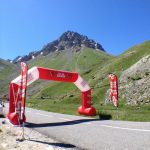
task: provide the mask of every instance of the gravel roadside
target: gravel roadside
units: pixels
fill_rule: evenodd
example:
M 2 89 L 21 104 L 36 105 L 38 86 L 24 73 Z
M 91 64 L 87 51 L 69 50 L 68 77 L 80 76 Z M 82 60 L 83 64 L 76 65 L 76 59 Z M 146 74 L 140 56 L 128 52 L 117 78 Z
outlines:
M 28 128 L 24 128 L 24 138 L 26 139 L 22 140 L 22 135 L 23 131 L 21 127 L 14 127 L 12 126 L 8 123 L 6 118 L 0 118 L 0 150 L 37 150 L 74 150 L 81 150 L 73 145 L 62 143 L 54 140 L 46 136 L 41 134 L 34 130 Z

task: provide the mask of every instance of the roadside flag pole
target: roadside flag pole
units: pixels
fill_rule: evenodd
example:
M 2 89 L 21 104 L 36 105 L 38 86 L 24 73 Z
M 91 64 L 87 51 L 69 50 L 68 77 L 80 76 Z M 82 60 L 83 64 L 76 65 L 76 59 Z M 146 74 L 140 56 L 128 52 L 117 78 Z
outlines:
M 27 63 L 21 62 L 21 83 L 20 88 L 21 86 L 20 90 L 21 104 L 21 115 L 19 116 L 19 120 L 20 126 L 22 129 L 21 138 L 17 140 L 19 141 L 21 141 L 25 140 L 24 126 L 25 120 L 25 114 L 24 116 L 25 112 L 25 106 L 26 94 L 27 80 L 27 76 L 28 66 L 25 64 Z

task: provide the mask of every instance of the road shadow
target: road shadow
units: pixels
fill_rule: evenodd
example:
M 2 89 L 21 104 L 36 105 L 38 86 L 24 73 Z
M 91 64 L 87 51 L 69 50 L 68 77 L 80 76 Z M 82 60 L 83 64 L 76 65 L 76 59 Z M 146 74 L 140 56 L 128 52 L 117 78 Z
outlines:
M 99 114 L 99 119 L 102 120 L 111 120 L 112 118 L 113 117 L 109 114 Z
M 95 121 L 99 121 L 99 119 L 80 119 L 78 120 L 68 121 L 62 122 L 48 123 L 36 123 L 26 122 L 25 127 L 33 128 L 48 127 L 59 126 L 63 126 L 72 125 L 79 124 L 87 122 Z
M 76 148 L 76 146 L 71 144 L 59 143 L 54 143 L 42 141 L 38 140 L 30 139 L 27 141 L 31 141 L 35 142 L 49 145 L 54 146 L 61 147 L 62 148 L 66 148 L 64 149 L 69 148 Z
M 5 118 L 5 116 L 4 115 L 0 115 L 0 118 Z

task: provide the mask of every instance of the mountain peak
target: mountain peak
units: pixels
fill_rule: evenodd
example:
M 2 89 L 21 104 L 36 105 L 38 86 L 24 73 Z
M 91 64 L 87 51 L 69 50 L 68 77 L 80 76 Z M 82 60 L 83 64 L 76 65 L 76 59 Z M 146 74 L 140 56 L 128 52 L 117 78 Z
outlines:
M 70 45 L 71 46 L 75 46 L 73 47 L 78 46 L 80 47 L 83 46 L 95 49 L 99 49 L 100 50 L 105 51 L 103 47 L 98 43 L 93 40 L 89 39 L 87 36 L 79 34 L 79 33 L 71 31 L 66 31 L 68 32 L 64 32 L 60 37 L 59 40 L 62 41 L 68 41 Z
M 66 40 L 70 41 L 79 40 L 86 39 L 84 40 L 88 39 L 87 36 L 80 35 L 79 33 L 71 31 L 66 31 L 68 32 L 65 32 L 61 35 L 59 39 L 62 40 Z
M 105 51 L 103 47 L 98 43 L 91 39 L 90 39 L 86 36 L 80 34 L 76 32 L 71 31 L 67 31 L 63 33 L 58 39 L 54 41 L 49 43 L 45 46 L 43 48 L 41 51 L 43 54 L 43 55 L 47 55 L 49 53 L 55 51 L 59 51 L 67 49 L 80 49 L 82 47 L 86 47 L 95 49 L 99 49 L 100 50 Z
M 83 47 L 86 47 L 95 49 L 103 51 L 105 51 L 101 44 L 98 43 L 91 39 L 90 39 L 86 36 L 80 34 L 76 32 L 71 31 L 67 31 L 63 33 L 58 39 L 54 41 L 49 43 L 43 47 L 40 51 L 34 52 L 29 53 L 29 55 L 26 55 L 22 57 L 20 56 L 13 60 L 14 64 L 15 63 L 22 61 L 27 61 L 34 58 L 35 57 L 40 54 L 44 55 L 44 56 L 52 52 L 56 51 L 60 51 L 68 49 L 73 50 L 79 50 Z

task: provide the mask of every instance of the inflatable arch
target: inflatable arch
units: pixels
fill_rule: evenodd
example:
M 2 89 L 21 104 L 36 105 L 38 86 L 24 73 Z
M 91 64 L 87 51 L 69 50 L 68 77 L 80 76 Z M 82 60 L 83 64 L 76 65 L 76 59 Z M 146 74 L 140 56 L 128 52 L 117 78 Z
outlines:
M 63 82 L 70 82 L 75 84 L 81 92 L 82 94 L 82 105 L 78 108 L 78 112 L 81 114 L 85 115 L 90 116 L 96 115 L 96 111 L 94 107 L 91 106 L 91 89 L 89 86 L 82 78 L 78 73 L 74 72 L 69 72 L 60 70 L 56 70 L 40 67 L 34 67 L 28 70 L 27 71 L 27 67 L 25 63 L 21 63 L 22 67 L 22 71 L 20 76 L 19 76 L 15 79 L 11 81 L 10 85 L 9 98 L 9 111 L 7 116 L 11 124 L 12 123 L 14 125 L 19 125 L 26 121 L 25 112 L 25 103 L 26 87 L 35 81 L 39 79 L 48 80 L 58 81 Z

